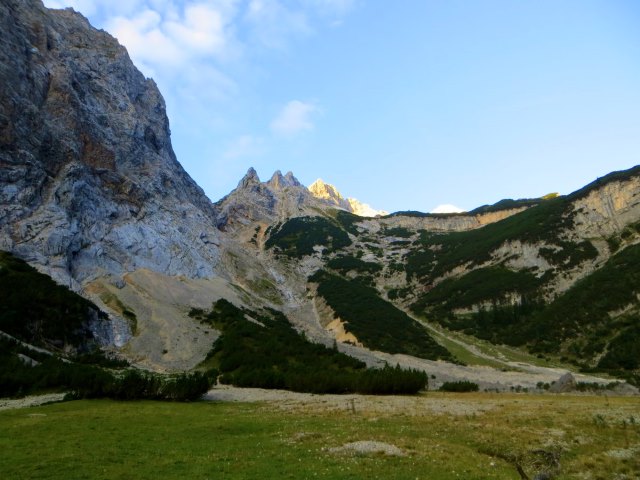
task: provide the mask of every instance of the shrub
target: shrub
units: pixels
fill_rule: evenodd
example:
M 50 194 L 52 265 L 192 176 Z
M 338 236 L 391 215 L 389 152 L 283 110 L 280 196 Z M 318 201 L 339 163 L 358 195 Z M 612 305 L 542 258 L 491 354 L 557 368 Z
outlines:
M 444 382 L 439 389 L 440 391 L 453 392 L 478 392 L 479 388 L 478 384 L 470 381 L 454 381 L 452 382 Z

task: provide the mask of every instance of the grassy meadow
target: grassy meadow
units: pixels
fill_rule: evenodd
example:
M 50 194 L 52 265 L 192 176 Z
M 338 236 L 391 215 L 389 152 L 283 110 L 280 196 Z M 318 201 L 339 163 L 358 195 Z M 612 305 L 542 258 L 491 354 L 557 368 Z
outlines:
M 393 403 L 393 397 L 369 397 L 368 403 L 357 399 L 353 410 L 347 400 L 332 403 L 314 395 L 314 403 L 228 403 L 210 402 L 178 403 L 139 401 L 84 400 L 0 412 L 0 477 L 4 479 L 207 479 L 304 478 L 347 479 L 521 479 L 517 466 L 530 478 L 547 469 L 559 479 L 640 479 L 640 400 L 630 397 L 428 393 L 421 396 L 400 398 L 404 403 Z M 330 453 L 329 449 L 363 439 L 384 442 L 400 448 L 406 455 Z M 373 402 L 381 408 L 368 408 Z

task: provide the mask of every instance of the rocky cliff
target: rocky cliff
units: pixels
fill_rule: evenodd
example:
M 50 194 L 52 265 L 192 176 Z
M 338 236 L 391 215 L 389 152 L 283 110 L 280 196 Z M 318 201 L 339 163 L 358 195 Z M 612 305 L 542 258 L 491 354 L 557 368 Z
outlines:
M 318 179 L 308 187 L 309 191 L 313 194 L 314 197 L 323 200 L 327 205 L 345 210 L 356 215 L 364 217 L 373 217 L 387 214 L 388 212 L 373 209 L 370 205 L 361 202 L 354 198 L 344 198 L 334 185 L 325 183 L 322 179 Z
M 0 4 L 0 29 L 3 35 L 0 56 L 0 249 L 11 251 L 50 274 L 58 281 L 76 288 L 93 277 L 108 274 L 117 282 L 124 272 L 145 268 L 169 274 L 195 277 L 212 276 L 218 256 L 214 209 L 202 191 L 180 166 L 171 147 L 169 126 L 163 99 L 154 82 L 144 77 L 132 63 L 125 49 L 110 35 L 91 26 L 83 16 L 71 10 L 48 10 L 37 0 L 3 0 Z
M 257 224 L 269 224 L 284 219 L 303 215 L 314 214 L 313 207 L 323 207 L 295 177 L 290 171 L 285 176 L 279 171 L 275 172 L 269 181 L 262 182 L 254 169 L 250 168 L 246 174 L 240 181 L 236 189 L 215 204 L 215 208 L 217 212 L 217 224 L 220 229 L 228 231 L 234 231 L 244 226 L 249 226 Z
M 213 205 L 182 168 L 173 153 L 163 99 L 152 80 L 145 79 L 116 40 L 71 10 L 48 10 L 37 0 L 0 0 L 0 250 L 10 251 L 65 284 L 97 300 L 114 315 L 131 320 L 136 332 L 125 347 L 129 359 L 151 369 L 185 370 L 195 366 L 206 356 L 217 333 L 186 315 L 191 307 L 208 308 L 218 297 L 256 309 L 270 307 L 285 313 L 298 330 L 319 343 L 340 342 L 339 348 L 374 364 L 391 358 L 358 345 L 377 345 L 376 337 L 389 339 L 402 352 L 411 352 L 416 340 L 386 317 L 354 337 L 353 322 L 371 317 L 371 305 L 380 305 L 415 329 L 419 327 L 408 317 L 393 310 L 397 307 L 428 316 L 443 326 L 493 341 L 537 348 L 539 352 L 589 359 L 589 365 L 619 371 L 635 354 L 640 293 L 637 266 L 640 256 L 640 169 L 617 172 L 569 196 L 548 199 L 508 200 L 464 214 L 436 215 L 407 212 L 376 218 L 360 217 L 381 213 L 341 195 L 334 187 L 319 181 L 307 189 L 290 173 L 276 173 L 264 183 L 251 168 L 233 192 Z M 613 286 L 599 307 L 592 300 L 606 285 Z M 308 282 L 316 273 L 326 304 Z M 116 344 L 113 327 L 97 336 Z M 413 359 L 394 357 L 393 361 L 412 366 Z M 610 353 L 626 352 L 624 357 L 614 358 Z

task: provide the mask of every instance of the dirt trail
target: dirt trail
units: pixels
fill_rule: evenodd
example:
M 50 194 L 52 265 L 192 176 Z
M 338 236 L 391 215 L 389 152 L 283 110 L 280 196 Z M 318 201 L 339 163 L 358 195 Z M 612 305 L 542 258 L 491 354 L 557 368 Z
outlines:
M 461 416 L 467 415 L 480 414 L 493 409 L 500 405 L 502 401 L 499 395 L 485 395 L 480 400 L 475 396 L 467 400 L 457 397 L 454 402 L 440 394 L 435 395 L 425 394 L 413 396 L 380 396 L 353 394 L 313 394 L 293 392 L 284 390 L 270 390 L 255 388 L 241 388 L 225 385 L 218 385 L 207 393 L 202 399 L 209 401 L 240 402 L 265 402 L 283 410 L 305 410 L 346 411 L 354 413 L 361 411 L 375 414 L 392 413 L 415 415 L 443 414 Z

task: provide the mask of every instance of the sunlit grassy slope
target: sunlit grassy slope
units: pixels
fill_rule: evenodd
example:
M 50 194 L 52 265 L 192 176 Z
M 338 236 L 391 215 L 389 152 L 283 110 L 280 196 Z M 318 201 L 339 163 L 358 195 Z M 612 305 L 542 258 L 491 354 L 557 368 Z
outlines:
M 636 398 L 624 398 L 430 393 L 415 402 L 416 408 L 367 411 L 356 400 L 356 413 L 347 408 L 335 410 L 309 406 L 286 410 L 263 404 L 237 404 L 203 403 L 181 404 L 149 402 L 78 401 L 35 408 L 0 412 L 0 476 L 4 479 L 158 479 L 247 479 L 251 478 L 400 479 L 517 479 L 516 461 L 531 478 L 544 467 L 541 452 L 557 457 L 559 465 L 558 479 L 589 478 L 595 479 L 638 478 L 640 469 L 640 405 Z M 406 452 L 404 457 L 388 457 L 380 454 L 353 456 L 332 454 L 328 449 L 361 440 L 373 440 L 393 444 Z M 466 416 L 455 406 L 461 403 L 474 406 Z

